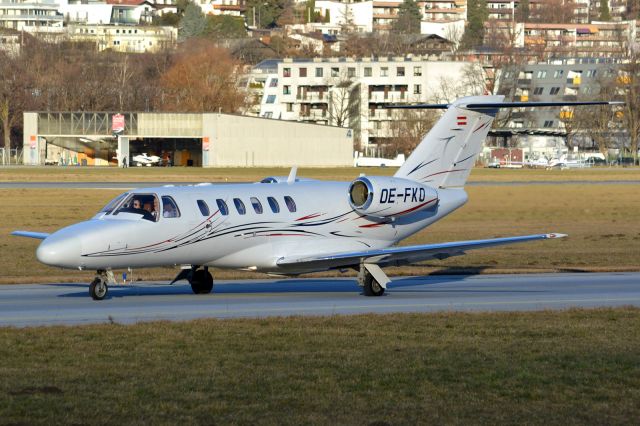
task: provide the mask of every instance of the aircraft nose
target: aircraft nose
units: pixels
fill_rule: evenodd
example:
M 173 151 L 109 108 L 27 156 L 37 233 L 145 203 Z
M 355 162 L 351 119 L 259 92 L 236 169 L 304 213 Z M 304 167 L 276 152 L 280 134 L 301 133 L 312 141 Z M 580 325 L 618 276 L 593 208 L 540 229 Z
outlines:
M 63 233 L 67 235 L 58 235 L 55 233 L 42 241 L 36 252 L 36 256 L 39 261 L 50 266 L 67 267 L 74 268 L 78 266 L 76 263 L 81 254 L 81 242 L 79 236 Z

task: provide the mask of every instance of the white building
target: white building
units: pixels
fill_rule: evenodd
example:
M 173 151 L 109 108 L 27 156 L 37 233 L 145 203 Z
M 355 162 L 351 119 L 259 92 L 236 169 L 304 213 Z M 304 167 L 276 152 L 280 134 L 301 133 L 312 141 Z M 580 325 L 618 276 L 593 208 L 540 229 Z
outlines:
M 371 32 L 373 28 L 373 1 L 354 3 L 345 3 L 338 1 L 325 0 L 315 1 L 315 11 L 329 17 L 329 24 L 335 26 L 351 31 L 362 32 Z
M 485 88 L 482 69 L 476 64 L 468 62 L 434 62 L 420 56 L 370 59 L 327 58 L 270 60 L 268 66 L 258 65 L 264 86 L 260 112 L 260 116 L 285 120 L 302 121 L 348 127 L 354 130 L 354 141 L 360 144 L 367 155 L 375 154 L 377 146 L 392 136 L 392 121 L 398 118 L 398 110 L 383 109 L 384 105 L 436 102 L 448 102 L 465 95 L 482 94 Z
M 52 0 L 0 0 L 0 27 L 14 29 L 20 31 L 26 31 L 30 28 L 57 28 L 62 30 L 63 24 L 63 16 L 58 12 L 59 6 L 59 2 Z
M 178 32 L 177 28 L 166 26 L 145 26 L 91 25 L 82 25 L 74 24 L 67 27 L 69 41 L 85 41 L 95 43 L 98 51 L 109 49 L 116 51 L 134 53 L 154 52 L 174 47 L 177 39 Z

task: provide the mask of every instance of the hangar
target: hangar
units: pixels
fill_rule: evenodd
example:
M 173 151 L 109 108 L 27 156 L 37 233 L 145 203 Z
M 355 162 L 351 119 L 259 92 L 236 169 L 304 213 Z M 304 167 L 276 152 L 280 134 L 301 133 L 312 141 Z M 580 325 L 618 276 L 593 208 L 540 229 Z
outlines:
M 351 166 L 353 156 L 353 134 L 350 129 L 337 127 L 219 113 L 158 113 L 136 112 L 117 113 L 105 112 L 24 112 L 24 164 L 29 165 L 55 164 L 97 166 L 120 165 L 125 156 L 130 163 L 133 157 L 139 154 L 155 155 L 162 158 L 164 163 L 175 165 L 213 167 L 236 167 L 305 166 L 310 167 Z

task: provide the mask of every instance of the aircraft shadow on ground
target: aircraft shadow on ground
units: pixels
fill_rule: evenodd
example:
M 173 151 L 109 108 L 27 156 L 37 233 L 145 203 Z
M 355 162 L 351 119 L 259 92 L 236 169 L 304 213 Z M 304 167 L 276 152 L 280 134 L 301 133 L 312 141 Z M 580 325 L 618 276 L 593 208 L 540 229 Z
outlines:
M 306 278 L 297 278 L 266 282 L 262 281 L 245 280 L 232 282 L 223 282 L 215 286 L 213 295 L 218 294 L 227 295 L 231 294 L 248 295 L 255 294 L 330 293 L 361 294 L 362 290 L 357 286 L 355 278 L 320 279 Z M 431 286 L 442 284 L 451 284 L 458 283 L 475 274 L 457 274 L 447 275 L 445 271 L 439 271 L 438 274 L 412 277 L 393 277 L 387 293 L 393 293 L 394 290 L 409 289 L 413 292 L 484 293 L 520 293 L 533 291 L 511 289 L 507 291 L 502 290 L 479 288 L 470 283 L 468 288 L 452 288 L 440 287 L 436 289 Z M 193 295 L 190 286 L 184 282 L 171 285 L 164 284 L 135 283 L 133 284 L 111 286 L 108 298 L 143 296 Z M 88 288 L 87 284 L 69 283 L 51 284 L 51 285 L 78 289 L 78 291 L 59 295 L 58 297 L 88 297 Z M 477 268 L 479 273 L 482 268 Z

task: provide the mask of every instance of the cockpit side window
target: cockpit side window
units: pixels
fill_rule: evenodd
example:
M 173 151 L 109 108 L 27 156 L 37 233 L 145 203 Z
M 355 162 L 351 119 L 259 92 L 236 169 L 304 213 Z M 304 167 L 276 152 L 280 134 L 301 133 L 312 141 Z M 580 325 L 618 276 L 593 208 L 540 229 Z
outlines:
M 100 213 L 111 214 L 109 213 L 113 212 L 118 205 L 128 194 L 129 193 L 119 194 L 116 198 L 113 199 L 105 206 L 100 210 Z
M 143 219 L 149 220 L 154 222 L 158 220 L 159 214 L 159 201 L 157 195 L 153 194 L 141 194 L 135 193 L 130 195 L 124 202 L 123 201 L 113 214 L 114 215 L 121 213 L 131 213 L 141 215 Z
M 177 205 L 172 197 L 166 196 L 162 196 L 163 210 L 163 218 L 176 218 L 180 217 L 180 212 Z

